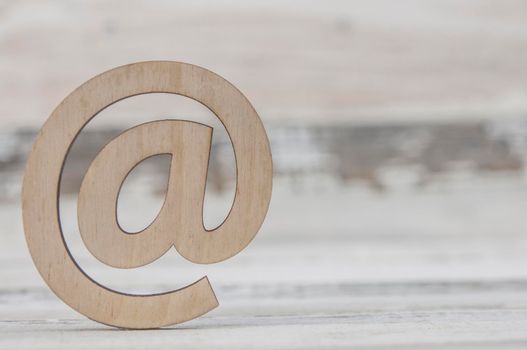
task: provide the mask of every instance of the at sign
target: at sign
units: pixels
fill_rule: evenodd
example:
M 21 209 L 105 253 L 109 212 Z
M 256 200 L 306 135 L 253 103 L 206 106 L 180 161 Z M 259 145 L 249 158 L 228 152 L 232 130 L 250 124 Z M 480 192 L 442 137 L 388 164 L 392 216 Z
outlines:
M 262 122 L 248 100 L 231 84 L 221 77 L 203 68 L 178 62 L 158 61 L 131 64 L 110 70 L 88 81 L 75 90 L 60 103 L 39 132 L 28 161 L 23 186 L 23 215 L 25 234 L 33 260 L 41 275 L 55 294 L 75 310 L 98 322 L 124 328 L 152 328 L 179 323 L 198 317 L 219 305 L 206 276 L 185 288 L 166 293 L 149 295 L 130 295 L 111 290 L 91 279 L 76 263 L 64 242 L 58 208 L 60 181 L 63 166 L 70 147 L 84 126 L 103 109 L 125 98 L 147 93 L 173 93 L 194 99 L 209 108 L 225 126 L 234 148 L 237 178 L 235 199 L 228 217 L 218 228 L 208 232 L 203 225 L 202 210 L 212 132 L 210 127 L 194 122 L 179 120 L 159 120 L 133 127 L 109 142 L 92 162 L 83 180 L 78 201 L 79 228 L 84 242 L 92 254 L 106 264 L 121 268 L 138 267 L 154 261 L 174 246 L 181 255 L 193 262 L 203 264 L 219 262 L 235 255 L 247 246 L 262 225 L 270 201 L 272 182 L 272 162 L 269 144 Z M 120 187 L 129 171 L 141 161 L 156 154 L 172 154 L 168 189 L 164 205 L 155 221 L 142 232 L 130 235 L 123 231 L 117 221 L 116 202 Z

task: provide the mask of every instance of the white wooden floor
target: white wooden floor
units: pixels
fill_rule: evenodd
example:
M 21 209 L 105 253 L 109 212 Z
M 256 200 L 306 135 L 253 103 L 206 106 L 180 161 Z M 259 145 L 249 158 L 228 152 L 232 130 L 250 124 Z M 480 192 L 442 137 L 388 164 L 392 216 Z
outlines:
M 120 290 L 132 292 L 162 291 L 185 285 L 207 273 L 218 295 L 220 307 L 203 317 L 181 325 L 160 330 L 140 331 L 119 330 L 95 323 L 72 311 L 53 295 L 38 276 L 28 255 L 23 237 L 17 203 L 3 203 L 0 213 L 3 224 L 0 242 L 0 349 L 61 349 L 84 348 L 141 349 L 149 348 L 210 349 L 319 349 L 323 348 L 406 349 L 527 349 L 527 223 L 524 219 L 527 206 L 527 186 L 522 182 L 491 182 L 456 188 L 437 188 L 416 192 L 408 189 L 386 194 L 376 194 L 360 189 L 346 191 L 326 190 L 298 196 L 281 190 L 286 186 L 276 185 L 272 206 L 265 227 L 245 251 L 228 261 L 213 266 L 197 266 L 185 261 L 173 251 L 149 266 L 135 270 L 114 270 L 96 261 L 83 247 L 69 217 L 74 217 L 73 199 L 64 200 L 63 211 L 67 242 L 83 268 L 97 281 Z M 148 203 L 143 194 L 136 194 L 143 205 Z M 213 208 L 218 198 L 211 197 L 208 202 Z M 140 206 L 130 205 L 129 211 L 140 210 Z

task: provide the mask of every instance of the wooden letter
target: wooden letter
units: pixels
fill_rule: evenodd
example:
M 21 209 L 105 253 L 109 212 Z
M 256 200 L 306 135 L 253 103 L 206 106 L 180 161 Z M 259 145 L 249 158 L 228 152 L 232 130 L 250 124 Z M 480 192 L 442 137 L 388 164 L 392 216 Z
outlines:
M 227 219 L 214 230 L 208 231 L 203 227 L 202 210 L 212 131 L 211 127 L 188 121 L 164 120 L 147 123 L 129 129 L 106 145 L 91 164 L 84 178 L 79 195 L 78 215 L 81 237 L 92 254 L 106 264 L 120 268 L 138 267 L 154 261 L 174 246 L 181 255 L 194 263 L 216 263 L 237 254 L 253 239 L 263 222 L 270 201 L 272 181 L 272 165 L 270 149 L 265 130 L 257 114 L 247 99 L 232 85 L 218 75 L 197 66 L 176 62 L 156 61 L 126 65 L 106 72 L 88 81 L 71 93 L 52 113 L 38 135 L 27 163 L 22 196 L 24 228 L 29 249 L 36 266 L 45 281 L 57 296 L 74 309 L 92 319 L 105 324 L 128 328 L 152 328 L 179 323 L 195 318 L 215 308 L 218 303 L 206 276 L 185 288 L 166 293 L 150 295 L 130 295 L 111 290 L 94 281 L 78 266 L 64 242 L 58 208 L 60 181 L 63 165 L 71 145 L 84 126 L 104 108 L 122 99 L 141 94 L 161 92 L 183 95 L 204 104 L 221 120 L 229 135 L 235 151 L 237 178 L 235 199 Z M 128 173 L 141 161 L 156 154 L 170 154 L 172 158 L 168 189 L 164 204 L 157 218 L 143 232 L 128 234 L 120 228 L 116 215 L 116 203 L 121 185 Z

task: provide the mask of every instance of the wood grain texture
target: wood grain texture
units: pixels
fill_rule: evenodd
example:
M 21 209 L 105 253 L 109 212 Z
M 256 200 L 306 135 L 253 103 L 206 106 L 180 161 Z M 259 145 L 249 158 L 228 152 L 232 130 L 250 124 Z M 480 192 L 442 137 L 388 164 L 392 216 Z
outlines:
M 82 236 L 91 252 L 102 261 L 116 267 L 134 267 L 153 261 L 173 245 L 188 260 L 199 263 L 219 262 L 236 254 L 252 240 L 263 222 L 270 201 L 272 181 L 272 164 L 269 144 L 262 124 L 252 105 L 235 87 L 219 76 L 205 69 L 184 63 L 160 61 L 131 64 L 108 71 L 90 80 L 71 93 L 53 112 L 39 133 L 28 161 L 23 186 L 22 200 L 24 227 L 28 246 L 37 269 L 55 294 L 77 311 L 98 322 L 126 328 L 152 328 L 183 322 L 204 314 L 219 305 L 206 276 L 185 288 L 167 293 L 150 295 L 129 295 L 105 288 L 86 275 L 74 260 L 64 242 L 58 208 L 61 171 L 70 147 L 81 130 L 100 111 L 121 99 L 140 94 L 163 92 L 187 96 L 207 106 L 223 123 L 232 141 L 236 158 L 237 180 L 235 200 L 228 216 L 222 225 L 210 232 L 203 229 L 202 210 L 211 128 L 187 121 L 156 121 L 130 129 L 108 144 L 90 166 L 79 195 L 79 223 Z M 171 153 L 173 159 L 168 192 L 164 206 L 155 221 L 142 233 L 127 235 L 119 227 L 115 213 L 116 202 L 120 186 L 126 175 L 141 160 L 159 153 Z M 170 204 L 177 199 L 178 205 Z

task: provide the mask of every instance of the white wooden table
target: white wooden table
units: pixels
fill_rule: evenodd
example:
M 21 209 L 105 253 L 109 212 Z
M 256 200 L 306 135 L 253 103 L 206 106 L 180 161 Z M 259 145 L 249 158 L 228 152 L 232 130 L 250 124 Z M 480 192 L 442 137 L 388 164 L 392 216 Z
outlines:
M 439 187 L 417 192 L 408 189 L 384 194 L 375 194 L 363 189 L 311 191 L 307 194 L 293 195 L 286 190 L 288 184 L 277 182 L 268 219 L 261 232 L 246 250 L 230 260 L 213 266 L 196 266 L 184 260 L 173 251 L 149 266 L 135 270 L 117 270 L 104 266 L 88 254 L 75 230 L 73 198 L 66 198 L 62 207 L 67 241 L 81 265 L 96 280 L 123 291 L 138 292 L 162 291 L 185 285 L 207 273 L 218 295 L 220 307 L 203 317 L 181 325 L 160 330 L 130 331 L 115 329 L 90 321 L 67 307 L 45 286 L 33 266 L 26 249 L 21 226 L 18 203 L 3 203 L 0 212 L 3 224 L 0 239 L 0 349 L 63 349 L 82 348 L 143 349 L 147 348 L 216 349 L 318 349 L 322 348 L 409 349 L 525 349 L 527 345 L 527 221 L 523 220 L 527 207 L 527 187 L 521 179 L 503 181 L 489 180 L 480 184 L 469 181 L 462 187 Z M 136 204 L 149 205 L 149 197 L 138 191 Z M 213 208 L 222 198 L 209 197 L 206 202 Z M 130 205 L 129 212 L 140 211 L 140 205 Z

